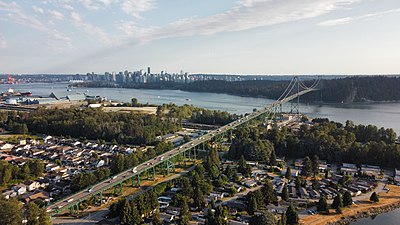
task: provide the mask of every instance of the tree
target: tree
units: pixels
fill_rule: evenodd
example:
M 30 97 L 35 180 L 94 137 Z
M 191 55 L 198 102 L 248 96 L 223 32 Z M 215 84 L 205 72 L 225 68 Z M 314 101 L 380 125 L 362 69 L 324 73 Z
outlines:
M 193 198 L 193 206 L 198 209 L 202 209 L 205 205 L 206 203 L 204 195 L 201 189 L 200 191 L 200 188 L 202 187 L 197 186 L 194 191 Z
M 315 154 L 312 158 L 311 165 L 312 163 L 312 172 L 314 176 L 319 172 L 319 157 L 316 155 Z
M 29 203 L 28 202 L 27 209 L 27 225 L 42 225 L 39 222 L 39 218 L 40 210 L 38 206 L 33 202 Z
M 312 171 L 312 164 L 310 158 L 307 156 L 306 156 L 303 161 L 303 164 L 301 172 L 302 175 L 307 177 L 311 175 Z
M 273 203 L 277 202 L 277 200 L 275 192 L 272 184 L 270 180 L 267 179 L 267 180 L 264 185 L 261 189 L 261 190 L 264 200 L 266 206 L 271 203 Z
M 131 101 L 131 103 L 133 107 L 138 106 L 138 100 L 136 98 L 132 98 Z
M 370 197 L 370 201 L 375 202 L 379 202 L 379 197 L 376 192 L 373 192 Z
M 275 166 L 277 163 L 275 150 L 273 149 L 272 148 L 271 154 L 269 160 L 270 165 Z
M 227 221 L 228 215 L 228 211 L 226 207 L 221 205 L 219 205 L 216 210 L 215 213 L 215 219 L 216 225 L 228 225 L 228 219 Z
M 152 221 L 154 225 L 162 225 L 163 223 L 163 222 L 160 215 L 159 211 L 158 210 L 154 213 Z
M 184 135 L 184 142 L 186 143 L 191 141 L 191 139 L 189 135 Z
M 40 208 L 39 217 L 39 224 L 42 225 L 51 225 L 52 223 L 49 215 L 48 212 L 47 212 L 45 207 L 41 207 L 43 208 Z
M 277 222 L 275 216 L 269 211 L 263 211 L 262 213 L 255 215 L 252 216 L 249 222 L 249 225 L 276 225 Z
M 325 197 L 320 197 L 320 198 L 317 204 L 317 210 L 320 212 L 327 212 L 328 210 L 328 205 L 327 201 Z
M 250 175 L 251 173 L 251 169 L 250 165 L 247 164 L 245 159 L 243 155 L 242 155 L 239 161 L 238 166 L 238 171 L 243 174 L 242 175 L 246 177 Z
M 342 198 L 340 194 L 337 194 L 334 199 L 332 204 L 332 208 L 334 209 L 338 209 L 343 207 L 343 203 Z
M 291 168 L 289 167 L 288 166 L 285 174 L 285 178 L 290 180 L 291 178 Z
M 352 205 L 353 202 L 351 194 L 349 191 L 346 191 L 343 196 L 343 205 L 344 207 Z
M 180 217 L 178 223 L 180 225 L 188 225 L 191 218 L 191 213 L 190 213 L 187 201 L 184 199 L 182 203 L 182 207 L 179 216 L 180 214 Z
M 283 188 L 282 192 L 281 197 L 283 201 L 288 201 L 289 199 L 289 192 L 286 184 Z
M 287 217 L 286 216 L 286 212 L 283 212 L 281 215 L 281 217 L 279 221 L 279 225 L 286 225 Z
M 22 222 L 22 205 L 17 199 L 11 198 L 7 200 L 3 199 L 1 195 L 0 198 L 0 224 L 15 225 L 20 225 Z
M 257 199 L 251 194 L 247 196 L 250 196 L 248 200 L 247 211 L 249 215 L 255 215 L 253 214 L 257 211 L 258 207 Z
M 299 219 L 297 211 L 295 210 L 292 204 L 290 204 L 286 211 L 286 218 L 287 216 L 286 224 L 289 225 L 294 225 L 298 224 Z
M 122 203 L 122 211 L 121 213 L 120 211 L 119 218 L 122 224 L 128 224 L 132 221 L 132 217 L 133 213 L 132 212 L 132 208 L 136 208 L 137 207 L 132 207 L 129 201 L 125 199 L 124 199 Z

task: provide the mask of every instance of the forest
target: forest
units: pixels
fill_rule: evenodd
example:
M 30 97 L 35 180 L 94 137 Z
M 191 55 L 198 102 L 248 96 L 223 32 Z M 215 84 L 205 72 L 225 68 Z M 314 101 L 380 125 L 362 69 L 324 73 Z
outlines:
M 307 102 L 340 103 L 367 102 L 400 101 L 400 77 L 376 76 L 354 76 L 345 78 L 331 79 L 323 79 L 318 86 L 319 91 L 308 94 L 302 97 L 300 101 Z M 216 80 L 200 81 L 185 84 L 185 83 L 164 82 L 139 84 L 133 83 L 126 83 L 122 84 L 94 82 L 78 84 L 89 87 L 119 87 L 141 89 L 174 89 L 192 92 L 199 92 L 222 93 L 241 96 L 262 97 L 272 99 L 278 99 L 288 85 L 289 81 L 256 80 L 258 81 L 242 81 L 232 82 Z M 304 81 L 305 85 L 310 86 L 314 81 Z
M 237 115 L 232 115 L 226 112 L 207 110 L 188 105 L 180 106 L 172 104 L 166 104 L 158 107 L 157 115 L 139 114 L 135 113 L 105 112 L 100 109 L 82 108 L 56 109 L 49 109 L 39 108 L 35 111 L 31 112 L 0 112 L 0 127 L 13 132 L 21 134 L 47 134 L 51 135 L 94 140 L 103 140 L 109 142 L 114 142 L 120 144 L 153 145 L 157 143 L 156 137 L 175 132 L 181 129 L 181 121 L 186 120 L 192 122 L 216 125 L 222 125 L 230 122 L 237 118 Z
M 393 129 L 378 128 L 372 125 L 354 125 L 352 121 L 347 121 L 345 125 L 325 119 L 314 119 L 312 126 L 306 125 L 302 125 L 298 131 L 293 130 L 289 130 L 285 127 L 279 129 L 276 125 L 269 130 L 265 127 L 259 127 L 251 129 L 247 128 L 238 129 L 235 133 L 235 137 L 228 153 L 228 157 L 236 159 L 243 155 L 246 160 L 254 160 L 268 162 L 272 155 L 284 156 L 288 158 L 302 158 L 316 155 L 321 159 L 328 160 L 328 162 L 366 164 L 377 165 L 385 167 L 400 168 L 400 145 L 395 143 L 397 136 Z

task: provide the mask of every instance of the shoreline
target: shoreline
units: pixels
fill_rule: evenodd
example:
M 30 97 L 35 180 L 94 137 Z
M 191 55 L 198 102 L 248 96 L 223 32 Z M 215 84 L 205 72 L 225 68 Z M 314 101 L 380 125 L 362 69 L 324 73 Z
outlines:
M 185 92 L 196 93 L 208 93 L 223 94 L 241 97 L 260 98 L 271 100 L 275 100 L 271 98 L 263 95 L 236 94 L 234 93 L 223 92 L 211 91 L 192 91 L 184 89 L 177 87 L 166 87 L 162 88 L 152 87 L 145 87 L 141 86 L 135 87 L 129 87 L 121 86 L 117 84 L 101 85 L 94 85 L 96 86 L 89 85 L 85 85 L 81 83 L 77 84 L 79 85 L 69 84 L 72 86 L 76 88 L 114 88 L 128 89 L 145 90 L 177 90 Z M 343 106 L 355 104 L 355 105 L 360 104 L 373 104 L 396 103 L 400 103 L 400 100 L 390 100 L 378 101 L 370 100 L 366 100 L 364 101 L 350 102 L 346 103 L 338 102 L 322 102 L 318 101 L 310 102 L 305 102 L 299 101 L 303 104 L 320 105 L 343 105 Z
M 348 225 L 352 223 L 352 222 L 356 222 L 362 219 L 370 217 L 375 216 L 393 211 L 399 208 L 400 208 L 400 202 L 393 204 L 370 208 L 369 210 L 363 211 L 358 213 L 354 215 L 350 215 L 344 218 L 341 218 L 339 221 L 327 223 L 327 225 Z
M 358 204 L 353 204 L 352 206 L 343 208 L 343 213 L 341 214 L 332 213 L 327 215 L 323 214 L 316 214 L 305 217 L 300 220 L 302 224 L 313 225 L 347 225 L 360 219 L 385 213 L 395 210 L 400 207 L 400 187 L 395 185 L 389 185 L 390 192 L 382 191 L 378 193 L 380 201 L 376 203 L 369 202 L 369 194 L 362 199 L 358 200 Z

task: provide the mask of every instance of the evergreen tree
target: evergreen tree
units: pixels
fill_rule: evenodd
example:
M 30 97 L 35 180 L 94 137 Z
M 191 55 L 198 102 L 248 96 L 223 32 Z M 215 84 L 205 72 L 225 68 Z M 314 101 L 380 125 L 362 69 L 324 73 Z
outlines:
M 249 215 L 254 215 L 254 214 L 257 210 L 258 208 L 257 199 L 252 195 L 251 194 L 248 200 L 247 211 Z
M 248 177 L 251 173 L 251 169 L 250 165 L 247 164 L 245 159 L 243 155 L 242 155 L 239 161 L 238 166 L 238 172 L 242 173 L 243 176 Z
M 48 212 L 47 212 L 45 207 L 43 207 L 40 209 L 39 216 L 39 224 L 42 225 L 51 225 L 52 223 L 49 215 Z
M 0 224 L 15 225 L 20 225 L 22 222 L 22 205 L 17 199 L 11 198 L 7 200 L 6 200 L 2 198 L 4 196 L 0 196 Z
M 289 193 L 286 183 L 285 186 L 283 188 L 282 192 L 281 197 L 283 201 L 288 201 L 289 199 Z
M 337 194 L 333 201 L 332 206 L 333 209 L 338 209 L 343 207 L 343 203 L 342 198 L 340 194 Z
M 311 161 L 312 167 L 312 172 L 314 175 L 314 177 L 317 173 L 318 175 L 319 169 L 319 157 L 316 155 L 315 154 L 312 158 L 312 163 Z
M 182 203 L 182 207 L 179 215 L 180 215 L 178 222 L 179 225 L 188 225 L 191 218 L 191 212 L 189 211 L 189 207 L 187 202 L 185 199 Z
M 227 208 L 221 205 L 219 205 L 216 210 L 215 215 L 215 219 L 216 225 L 228 225 L 228 212 Z
M 275 166 L 277 163 L 275 150 L 273 149 L 272 148 L 271 154 L 269 160 L 270 165 Z
M 207 211 L 207 216 L 206 218 L 205 225 L 216 225 L 215 216 L 213 211 L 212 204 L 210 204 Z
M 159 211 L 158 210 L 154 213 L 152 221 L 154 225 L 162 225 L 163 223 L 163 222 L 160 215 Z
M 39 218 L 40 210 L 38 206 L 33 202 L 29 202 L 27 206 L 27 225 L 42 225 L 39 222 Z
M 202 191 L 201 191 L 199 186 L 198 185 L 194 191 L 193 200 L 193 206 L 198 209 L 200 209 L 204 208 L 204 207 L 206 203 L 205 198 Z
M 312 174 L 313 170 L 312 168 L 312 164 L 310 158 L 307 156 L 306 156 L 303 161 L 303 167 L 302 165 L 301 175 L 308 177 Z
M 349 191 L 346 191 L 343 196 L 343 205 L 344 207 L 352 205 L 353 202 L 351 194 Z
M 267 180 L 264 185 L 261 189 L 261 190 L 264 200 L 266 207 L 269 204 L 277 202 L 277 198 L 275 192 L 275 191 L 272 184 L 270 180 L 267 179 Z
M 286 212 L 283 212 L 281 215 L 281 219 L 279 220 L 280 224 L 281 225 L 286 225 L 287 221 Z
M 290 180 L 292 178 L 291 175 L 291 168 L 289 167 L 288 166 L 285 174 L 285 178 Z
M 119 218 L 122 224 L 129 224 L 132 220 L 132 208 L 136 208 L 137 207 L 132 207 L 129 201 L 125 199 L 124 199 L 122 203 L 122 212 L 119 214 Z
M 325 197 L 320 197 L 319 201 L 317 205 L 317 210 L 320 212 L 327 212 L 328 210 L 328 205 L 327 201 Z
M 142 224 L 142 217 L 137 208 L 138 207 L 132 207 L 131 211 L 132 215 L 131 213 L 132 223 L 134 225 L 138 225 Z
M 263 211 L 261 214 L 253 215 L 250 220 L 249 223 L 249 225 L 276 225 L 277 223 L 275 216 L 269 211 Z
M 373 192 L 370 197 L 370 201 L 375 202 L 379 202 L 379 198 L 376 192 Z
M 294 225 L 298 224 L 299 219 L 297 211 L 295 210 L 292 204 L 290 204 L 286 211 L 286 224 L 289 225 Z

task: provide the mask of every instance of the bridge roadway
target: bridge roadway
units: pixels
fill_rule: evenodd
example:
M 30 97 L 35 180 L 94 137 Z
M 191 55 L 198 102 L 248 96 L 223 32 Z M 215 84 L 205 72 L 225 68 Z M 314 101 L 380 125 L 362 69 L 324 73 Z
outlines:
M 218 129 L 209 131 L 208 133 L 169 151 L 160 155 L 155 158 L 141 164 L 136 167 L 134 173 L 132 168 L 112 177 L 98 183 L 90 187 L 90 193 L 89 188 L 82 190 L 52 204 L 47 207 L 47 211 L 52 212 L 64 211 L 70 207 L 103 191 L 111 188 L 120 183 L 130 179 L 134 176 L 142 173 L 171 158 L 189 150 L 212 139 L 216 136 L 227 132 L 247 122 L 260 116 L 265 113 L 270 112 L 273 108 L 288 102 L 302 95 L 315 90 L 316 89 L 307 89 L 275 102 L 242 118 L 223 126 Z

